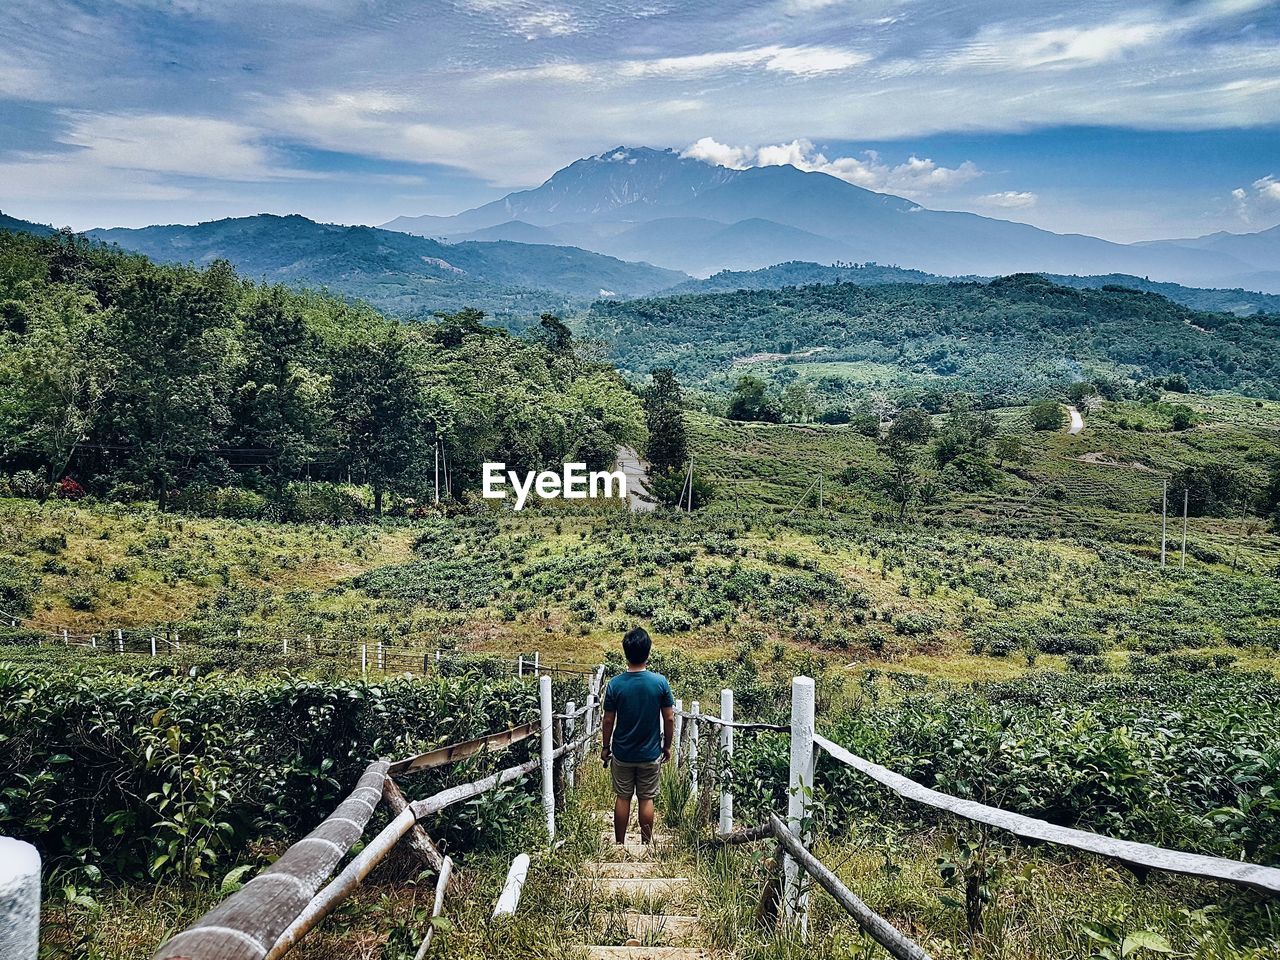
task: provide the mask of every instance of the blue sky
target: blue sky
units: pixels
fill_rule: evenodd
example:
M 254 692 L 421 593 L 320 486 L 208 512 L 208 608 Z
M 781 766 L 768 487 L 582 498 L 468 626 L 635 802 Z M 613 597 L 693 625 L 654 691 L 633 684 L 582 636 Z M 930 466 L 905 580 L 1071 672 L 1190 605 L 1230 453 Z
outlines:
M 1263 229 L 1280 222 L 1280 3 L 1257 0 L 1084 0 L 1066 3 L 914 0 L 663 0 L 388 2 L 377 0 L 7 0 L 0 15 L 0 208 L 9 214 L 76 227 L 182 222 L 269 211 L 343 222 L 378 223 L 400 214 L 450 213 L 540 182 L 566 162 L 619 145 L 671 146 L 730 166 L 790 162 L 941 209 L 961 209 L 1122 240 Z

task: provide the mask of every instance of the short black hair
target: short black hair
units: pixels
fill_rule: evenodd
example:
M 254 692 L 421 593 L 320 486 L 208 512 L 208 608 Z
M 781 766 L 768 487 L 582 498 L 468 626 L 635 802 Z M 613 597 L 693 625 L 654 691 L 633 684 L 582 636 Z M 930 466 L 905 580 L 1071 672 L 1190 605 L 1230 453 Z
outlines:
M 648 633 L 642 627 L 635 627 L 628 631 L 623 638 L 622 645 L 628 664 L 635 666 L 643 665 L 648 661 L 653 643 Z

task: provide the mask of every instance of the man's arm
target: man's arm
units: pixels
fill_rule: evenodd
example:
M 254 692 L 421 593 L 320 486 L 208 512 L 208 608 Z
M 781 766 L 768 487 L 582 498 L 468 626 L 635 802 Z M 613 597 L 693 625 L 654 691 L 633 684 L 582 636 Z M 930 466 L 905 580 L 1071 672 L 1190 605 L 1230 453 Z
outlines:
M 606 711 L 603 715 L 602 726 L 601 730 L 602 734 L 602 746 L 601 753 L 602 761 L 607 764 L 611 755 L 611 741 L 616 719 L 616 711 Z
M 667 763 L 670 759 L 673 741 L 675 720 L 674 707 L 662 707 L 663 738 L 662 761 Z

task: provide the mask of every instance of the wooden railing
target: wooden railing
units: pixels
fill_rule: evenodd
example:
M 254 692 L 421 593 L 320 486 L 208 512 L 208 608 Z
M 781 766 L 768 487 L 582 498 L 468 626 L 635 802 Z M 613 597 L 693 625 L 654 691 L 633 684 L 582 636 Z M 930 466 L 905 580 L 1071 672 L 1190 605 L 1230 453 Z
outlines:
M 1114 859 L 1139 870 L 1156 870 L 1241 885 L 1272 895 L 1280 895 L 1280 868 L 1168 849 L 1067 827 L 936 791 L 858 755 L 815 732 L 814 681 L 807 677 L 794 677 L 791 690 L 791 723 L 786 725 L 740 723 L 734 719 L 732 690 L 721 691 L 721 717 L 702 714 L 697 700 L 687 713 L 678 699 L 676 763 L 687 762 L 696 793 L 700 725 L 719 727 L 721 752 L 725 763 L 732 755 L 735 729 L 788 733 L 790 740 L 787 817 L 783 820 L 773 813 L 765 824 L 734 832 L 732 787 L 728 777 L 722 777 L 718 834 L 722 842 L 737 843 L 776 837 L 784 851 L 784 902 L 787 919 L 805 934 L 809 913 L 806 874 L 820 884 L 853 916 L 860 926 L 892 955 L 907 960 L 921 960 L 928 955 L 854 896 L 808 849 L 811 839 L 807 832 L 818 750 L 855 770 L 903 798 L 973 822 L 1001 829 L 1026 839 L 1058 845 Z
M 580 709 L 571 701 L 560 714 L 552 709 L 551 676 L 540 676 L 538 721 L 395 761 L 379 760 L 368 765 L 353 791 L 315 830 L 286 850 L 277 861 L 156 951 L 154 960 L 278 960 L 338 906 L 403 839 L 443 876 L 435 898 L 438 910 L 453 863 L 440 855 L 420 823 L 453 805 L 540 770 L 543 803 L 549 837 L 555 838 L 556 784 L 560 778 L 570 783 L 581 753 L 599 728 L 603 666 L 591 675 L 587 704 Z M 407 802 L 393 778 L 467 758 L 504 749 L 538 734 L 539 755 L 478 780 L 448 788 L 424 799 Z M 379 802 L 386 798 L 393 818 L 332 880 L 330 876 L 362 834 Z M 571 739 L 579 719 L 584 720 L 582 736 Z M 555 736 L 558 725 L 565 732 Z

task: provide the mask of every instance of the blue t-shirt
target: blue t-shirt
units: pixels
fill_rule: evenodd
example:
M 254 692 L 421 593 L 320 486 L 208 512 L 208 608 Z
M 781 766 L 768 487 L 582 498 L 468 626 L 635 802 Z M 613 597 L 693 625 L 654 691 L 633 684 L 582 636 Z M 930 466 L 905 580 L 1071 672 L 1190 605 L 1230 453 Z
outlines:
M 672 691 L 665 677 L 649 670 L 621 673 L 609 680 L 604 699 L 604 710 L 616 714 L 611 750 L 614 758 L 626 763 L 648 763 L 656 761 L 661 754 L 662 740 L 661 708 L 674 706 Z

